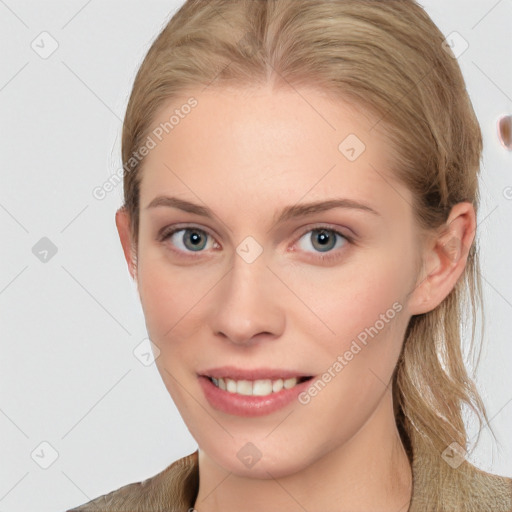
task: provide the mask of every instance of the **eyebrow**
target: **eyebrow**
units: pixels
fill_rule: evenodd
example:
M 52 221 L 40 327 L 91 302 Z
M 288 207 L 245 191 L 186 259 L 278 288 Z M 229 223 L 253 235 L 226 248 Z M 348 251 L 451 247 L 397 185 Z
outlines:
M 329 210 L 336 208 L 342 208 L 361 211 L 369 213 L 380 217 L 380 213 L 368 205 L 357 201 L 345 198 L 335 198 L 328 200 L 297 204 L 288 206 L 283 209 L 274 224 L 282 223 L 291 219 Z M 214 218 L 214 214 L 208 207 L 199 205 L 189 201 L 175 197 L 163 196 L 158 196 L 153 199 L 146 208 L 167 207 L 176 208 L 186 212 L 209 218 Z

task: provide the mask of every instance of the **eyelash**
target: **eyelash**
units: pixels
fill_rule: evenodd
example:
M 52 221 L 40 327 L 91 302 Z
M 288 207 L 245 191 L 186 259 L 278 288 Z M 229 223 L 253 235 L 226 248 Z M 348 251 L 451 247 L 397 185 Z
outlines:
M 190 225 L 186 225 L 184 226 L 175 226 L 169 229 L 168 227 L 161 229 L 157 237 L 158 241 L 162 243 L 169 239 L 176 233 L 180 231 L 197 231 L 206 235 L 212 238 L 215 238 L 207 230 Z M 334 234 L 343 239 L 350 244 L 354 242 L 353 238 L 340 232 L 329 225 L 321 224 L 310 227 L 299 235 L 294 243 L 294 245 L 305 235 L 311 232 L 324 230 Z M 337 250 L 331 250 L 323 254 L 318 252 L 315 258 L 323 262 L 330 262 L 340 257 L 339 252 L 344 250 L 342 247 Z M 193 255 L 193 251 L 186 251 L 186 252 L 172 248 L 173 251 L 186 258 L 197 258 Z

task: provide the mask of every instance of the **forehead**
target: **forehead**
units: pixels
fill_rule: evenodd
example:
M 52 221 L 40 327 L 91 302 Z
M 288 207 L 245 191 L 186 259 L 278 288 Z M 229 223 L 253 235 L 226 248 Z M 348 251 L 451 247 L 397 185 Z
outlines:
M 211 88 L 192 90 L 166 103 L 155 118 L 150 135 L 155 145 L 144 160 L 141 182 L 141 206 L 145 206 L 157 195 L 167 194 L 207 202 L 210 208 L 237 211 L 241 208 L 259 210 L 264 209 L 270 216 L 274 211 L 269 205 L 289 204 L 304 200 L 311 201 L 333 197 L 346 197 L 371 203 L 377 209 L 410 207 L 410 192 L 394 180 L 392 172 L 393 165 L 391 149 L 375 118 L 353 103 L 333 99 L 317 89 L 223 88 Z

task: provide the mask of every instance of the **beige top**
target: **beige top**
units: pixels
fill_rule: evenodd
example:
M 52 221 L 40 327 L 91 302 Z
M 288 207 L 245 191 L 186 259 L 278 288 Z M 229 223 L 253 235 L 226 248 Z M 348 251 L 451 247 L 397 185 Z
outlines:
M 174 462 L 161 472 L 143 481 L 129 484 L 66 512 L 192 512 L 199 486 L 198 451 Z M 470 492 L 464 491 L 464 497 L 458 489 L 443 488 L 439 492 L 443 497 L 443 509 L 435 508 L 429 502 L 429 497 L 419 492 L 418 479 L 414 475 L 422 471 L 413 464 L 413 494 L 409 512 L 460 512 L 464 511 L 485 512 L 512 512 L 512 479 L 487 473 L 482 471 L 466 461 L 454 471 L 462 471 L 468 475 Z

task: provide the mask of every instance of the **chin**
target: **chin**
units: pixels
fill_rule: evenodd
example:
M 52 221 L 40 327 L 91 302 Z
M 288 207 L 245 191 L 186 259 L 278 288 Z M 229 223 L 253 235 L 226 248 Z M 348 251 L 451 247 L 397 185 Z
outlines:
M 240 477 L 266 480 L 274 478 L 280 478 L 292 475 L 305 469 L 314 462 L 315 458 L 310 454 L 304 453 L 304 446 L 294 446 L 288 445 L 284 450 L 285 441 L 263 442 L 255 443 L 234 438 L 228 445 L 219 443 L 214 440 L 209 440 L 205 443 L 198 443 L 201 451 L 205 453 L 212 461 L 226 471 Z

